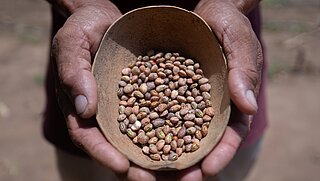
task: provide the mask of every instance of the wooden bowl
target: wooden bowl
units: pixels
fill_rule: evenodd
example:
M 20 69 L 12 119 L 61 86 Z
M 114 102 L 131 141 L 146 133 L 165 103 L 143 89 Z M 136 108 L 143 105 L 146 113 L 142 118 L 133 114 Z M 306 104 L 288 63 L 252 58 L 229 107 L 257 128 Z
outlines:
M 137 9 L 127 13 L 119 19 L 106 31 L 94 61 L 93 68 L 93 73 L 96 79 L 98 88 L 98 111 L 96 117 L 101 129 L 108 141 L 131 161 L 144 168 L 155 170 L 182 169 L 189 167 L 195 164 L 208 154 L 219 141 L 226 128 L 229 118 L 230 111 L 228 90 L 227 85 L 227 65 L 220 46 L 209 26 L 199 16 L 192 12 L 177 7 L 169 6 L 152 6 Z M 149 49 L 160 50 L 163 52 L 178 52 L 187 58 L 191 58 L 200 63 L 205 75 L 210 81 L 212 87 L 211 92 L 213 107 L 216 110 L 215 115 L 210 124 L 207 136 L 200 141 L 200 147 L 197 151 L 190 153 L 184 153 L 175 161 L 153 161 L 147 156 L 143 154 L 141 148 L 134 144 L 128 136 L 121 133 L 119 129 L 118 116 L 118 106 L 119 100 L 117 96 L 118 84 L 121 77 L 121 70 L 126 67 L 140 55 L 145 55 Z

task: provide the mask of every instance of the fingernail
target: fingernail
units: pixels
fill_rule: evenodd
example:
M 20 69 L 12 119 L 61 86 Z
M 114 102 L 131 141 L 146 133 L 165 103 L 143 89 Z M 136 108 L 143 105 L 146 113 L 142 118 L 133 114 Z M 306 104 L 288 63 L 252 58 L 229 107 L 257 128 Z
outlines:
M 75 107 L 77 114 L 81 114 L 85 111 L 88 101 L 87 103 L 87 99 L 86 97 L 82 95 L 78 95 L 75 99 L 75 103 L 74 101 Z
M 252 90 L 247 90 L 246 95 L 247 98 L 250 104 L 251 104 L 255 111 L 256 112 L 258 108 L 257 102 L 254 94 Z

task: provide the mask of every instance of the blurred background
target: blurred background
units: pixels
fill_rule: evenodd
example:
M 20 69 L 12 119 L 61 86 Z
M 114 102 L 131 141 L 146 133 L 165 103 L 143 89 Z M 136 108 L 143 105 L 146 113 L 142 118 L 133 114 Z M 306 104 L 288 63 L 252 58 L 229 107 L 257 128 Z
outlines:
M 268 84 L 267 88 L 269 125 L 259 159 L 247 180 L 252 181 L 278 181 L 295 180 L 314 181 L 319 180 L 320 174 L 320 76 L 320 0 L 264 0 L 261 4 L 263 8 L 263 35 L 268 64 Z M 41 124 L 45 98 L 44 93 L 44 80 L 49 47 L 50 19 L 49 5 L 43 0 L 1 0 L 0 11 L 0 180 L 9 181 L 31 180 L 36 181 L 59 181 L 57 170 L 55 166 L 53 147 L 42 138 Z

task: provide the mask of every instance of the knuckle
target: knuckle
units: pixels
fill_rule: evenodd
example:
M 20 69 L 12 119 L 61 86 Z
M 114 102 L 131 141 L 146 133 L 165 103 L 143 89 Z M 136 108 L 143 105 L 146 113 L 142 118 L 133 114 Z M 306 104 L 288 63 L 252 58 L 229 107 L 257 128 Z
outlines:
M 105 142 L 101 141 L 100 141 L 98 142 L 97 142 L 91 145 L 90 152 L 93 153 L 98 153 L 104 150 Z
M 55 35 L 52 40 L 51 49 L 51 56 L 57 61 L 58 58 L 60 53 L 61 53 L 61 44 L 63 44 L 63 40 L 65 39 L 62 30 L 63 32 L 63 28 L 61 28 Z
M 66 39 L 67 35 L 66 29 L 67 28 L 63 27 L 62 28 L 58 30 L 54 37 L 53 36 L 52 48 L 54 48 L 54 50 L 58 50 L 60 47 L 62 41 Z
M 249 81 L 255 88 L 258 84 L 259 86 L 260 80 L 260 73 L 255 69 L 251 69 L 247 74 L 248 79 L 249 77 Z
M 85 135 L 78 134 L 77 130 L 69 129 L 68 130 L 70 138 L 70 139 L 74 145 L 84 150 L 85 150 L 85 148 L 83 144 L 82 145 L 84 138 L 85 140 Z
M 257 56 L 256 54 L 257 58 L 257 68 L 260 72 L 262 70 L 263 66 L 263 53 L 262 48 L 260 43 L 258 41 L 257 50 Z
M 223 32 L 227 37 L 231 39 L 234 37 L 234 39 L 237 39 L 241 37 L 248 37 L 252 36 L 253 31 L 251 27 L 251 24 L 248 18 L 245 16 L 241 14 L 236 13 L 229 16 L 225 17 L 223 21 L 229 23 L 222 23 L 223 27 Z
M 65 87 L 71 87 L 71 86 L 74 82 L 74 75 L 70 73 L 71 72 L 63 68 L 59 68 L 60 70 L 58 74 L 59 74 L 59 80 L 60 84 L 64 86 Z

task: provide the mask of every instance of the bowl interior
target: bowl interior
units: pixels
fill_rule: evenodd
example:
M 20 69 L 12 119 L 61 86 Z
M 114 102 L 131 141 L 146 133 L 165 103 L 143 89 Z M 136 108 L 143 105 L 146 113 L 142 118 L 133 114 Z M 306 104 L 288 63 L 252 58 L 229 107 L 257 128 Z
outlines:
M 134 10 L 124 15 L 111 26 L 107 31 L 103 39 L 94 61 L 93 72 L 97 82 L 98 88 L 98 107 L 97 120 L 101 129 L 108 141 L 129 159 L 136 164 L 145 168 L 154 170 L 173 169 L 183 169 L 195 164 L 206 155 L 217 144 L 223 133 L 228 122 L 230 112 L 229 97 L 227 86 L 227 66 L 222 52 L 218 42 L 207 24 L 195 14 L 177 7 L 167 6 L 154 6 Z M 158 50 L 164 52 L 178 52 L 187 58 L 191 58 L 200 63 L 206 77 L 209 79 L 212 86 L 211 93 L 213 107 L 216 111 L 215 115 L 210 124 L 207 136 L 201 140 L 199 149 L 192 153 L 185 153 L 179 157 L 177 161 L 154 161 L 142 153 L 141 148 L 133 144 L 131 140 L 125 135 L 120 132 L 118 121 L 118 104 L 119 100 L 117 96 L 118 82 L 121 77 L 121 70 L 126 67 L 140 55 L 145 55 L 149 49 Z

